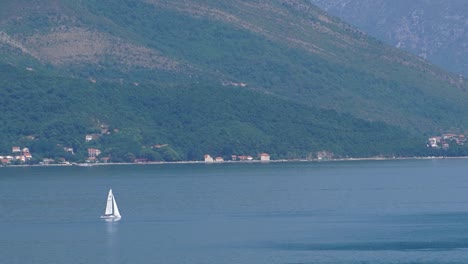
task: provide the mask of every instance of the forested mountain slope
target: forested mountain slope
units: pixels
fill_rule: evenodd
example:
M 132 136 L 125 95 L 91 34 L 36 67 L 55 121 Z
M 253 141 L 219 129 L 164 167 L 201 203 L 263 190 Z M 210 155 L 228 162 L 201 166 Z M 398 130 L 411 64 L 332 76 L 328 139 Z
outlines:
M 144 156 L 153 159 L 201 159 L 206 152 L 218 155 L 271 153 L 277 157 L 304 157 L 322 150 L 329 150 L 340 156 L 404 155 L 420 153 L 424 134 L 454 128 L 462 132 L 468 121 L 464 113 L 468 110 L 466 88 L 457 78 L 418 58 L 382 44 L 348 25 L 328 15 L 306 1 L 229 1 L 85 0 L 76 1 L 66 0 L 28 1 L 0 2 L 0 43 L 2 75 L 0 86 L 2 105 L 2 151 L 7 151 L 12 144 L 25 145 L 49 156 L 66 146 L 72 146 L 84 156 L 88 147 L 98 147 L 117 160 Z M 151 149 L 156 144 L 170 144 L 170 154 Z M 84 142 L 84 134 L 103 133 L 98 140 Z

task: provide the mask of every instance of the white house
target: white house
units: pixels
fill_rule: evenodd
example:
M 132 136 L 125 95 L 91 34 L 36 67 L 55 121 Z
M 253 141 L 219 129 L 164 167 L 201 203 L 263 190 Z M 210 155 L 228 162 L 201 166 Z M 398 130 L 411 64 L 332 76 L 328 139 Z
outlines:
M 209 155 L 207 153 L 204 157 L 204 161 L 207 162 L 211 162 L 209 163 L 214 162 L 214 159 Z
M 270 155 L 266 153 L 261 153 L 260 156 L 260 160 L 263 161 L 270 161 Z
M 13 147 L 12 148 L 12 153 L 17 153 L 21 152 L 21 151 L 20 147 L 15 146 Z

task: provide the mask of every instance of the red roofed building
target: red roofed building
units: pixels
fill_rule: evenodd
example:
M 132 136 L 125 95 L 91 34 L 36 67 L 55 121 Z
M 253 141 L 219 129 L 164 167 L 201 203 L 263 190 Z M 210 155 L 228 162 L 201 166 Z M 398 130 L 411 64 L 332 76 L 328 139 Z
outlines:
M 266 153 L 261 153 L 260 156 L 260 160 L 263 161 L 270 161 L 270 155 Z
M 101 153 L 102 152 L 98 149 L 93 148 L 89 148 L 88 151 L 88 156 L 91 157 L 96 157 L 100 155 Z
M 30 152 L 23 152 L 23 156 L 27 159 L 28 159 L 28 160 L 32 158 L 32 154 L 31 156 Z

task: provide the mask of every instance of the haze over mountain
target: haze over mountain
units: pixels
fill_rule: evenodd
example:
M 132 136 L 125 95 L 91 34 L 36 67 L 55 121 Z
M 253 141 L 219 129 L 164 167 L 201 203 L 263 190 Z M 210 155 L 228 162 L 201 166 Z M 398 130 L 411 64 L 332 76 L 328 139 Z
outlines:
M 87 147 L 99 147 L 105 155 L 130 160 L 135 157 L 172 160 L 181 159 L 201 159 L 205 153 L 220 155 L 271 153 L 277 157 L 304 157 L 326 149 L 340 156 L 407 155 L 424 152 L 424 135 L 450 130 L 461 132 L 468 125 L 466 87 L 458 78 L 420 59 L 368 37 L 360 31 L 328 15 L 305 0 L 249 1 L 241 0 L 228 2 L 167 0 L 32 0 L 0 2 L 0 63 L 2 75 L 0 84 L 2 121 L 0 149 L 5 153 L 14 144 L 28 146 L 46 156 L 52 156 L 65 146 L 72 146 L 83 156 Z M 84 142 L 84 135 L 90 133 L 101 134 L 96 141 Z M 167 144 L 171 148 L 163 152 L 150 146 Z
M 466 0 L 414 0 L 410 1 L 398 0 L 393 1 L 377 0 L 310 0 L 315 4 L 334 15 L 393 46 L 409 51 L 434 63 L 454 73 L 468 76 L 468 6 Z

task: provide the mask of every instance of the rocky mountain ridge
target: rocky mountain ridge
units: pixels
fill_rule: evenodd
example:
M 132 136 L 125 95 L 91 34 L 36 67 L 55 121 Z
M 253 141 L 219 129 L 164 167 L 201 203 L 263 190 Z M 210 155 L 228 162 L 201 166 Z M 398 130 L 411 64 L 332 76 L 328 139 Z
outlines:
M 315 4 L 332 14 L 354 25 L 373 36 L 386 42 L 395 47 L 409 51 L 442 67 L 454 73 L 468 76 L 468 6 L 464 0 L 420 0 L 408 1 L 398 0 L 394 1 L 376 0 L 310 0 Z

